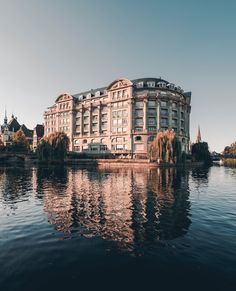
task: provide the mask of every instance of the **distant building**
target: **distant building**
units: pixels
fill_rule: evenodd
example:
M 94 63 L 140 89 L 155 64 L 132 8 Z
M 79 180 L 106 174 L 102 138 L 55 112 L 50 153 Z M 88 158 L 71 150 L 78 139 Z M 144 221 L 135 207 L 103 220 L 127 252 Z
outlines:
M 8 122 L 7 114 L 5 112 L 4 123 L 1 127 L 0 134 L 0 138 L 4 144 L 6 147 L 6 145 L 10 145 L 12 142 L 13 135 L 19 130 L 21 130 L 24 134 L 30 145 L 31 146 L 32 146 L 33 138 L 33 131 L 27 128 L 23 123 L 21 126 L 17 119 L 18 118 L 13 115 L 12 114 L 10 121 Z
M 33 150 L 35 151 L 41 139 L 43 138 L 44 134 L 44 126 L 40 124 L 37 124 L 33 131 Z
M 191 104 L 191 92 L 184 92 L 180 87 L 159 78 L 143 78 L 130 81 L 127 79 L 119 79 L 114 81 L 106 87 L 91 90 L 73 95 L 67 94 L 63 94 L 58 97 L 55 102 L 44 114 L 45 135 L 58 131 L 66 133 L 70 140 L 70 150 L 80 152 L 86 151 L 96 153 L 107 151 L 116 155 L 129 156 L 147 156 L 150 145 L 159 131 L 170 130 L 174 130 L 182 145 L 182 151 L 189 152 L 189 133 Z

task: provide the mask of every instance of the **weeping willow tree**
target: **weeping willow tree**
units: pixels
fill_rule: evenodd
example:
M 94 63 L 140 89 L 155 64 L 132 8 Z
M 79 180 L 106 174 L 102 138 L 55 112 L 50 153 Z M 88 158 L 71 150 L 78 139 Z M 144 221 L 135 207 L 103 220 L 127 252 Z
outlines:
M 53 162 L 53 161 L 58 162 L 63 162 L 65 157 L 66 156 L 69 145 L 69 139 L 67 135 L 65 133 L 61 132 L 54 132 L 56 133 L 52 133 L 46 137 L 43 138 L 38 146 L 36 151 L 38 156 L 39 160 Z
M 159 132 L 157 135 L 155 139 L 152 143 L 150 147 L 149 154 L 149 156 L 151 160 L 155 160 L 159 162 L 164 162 L 172 164 L 175 164 L 181 161 L 181 146 L 180 142 L 176 136 L 175 132 L 174 131 L 166 130 L 167 131 Z

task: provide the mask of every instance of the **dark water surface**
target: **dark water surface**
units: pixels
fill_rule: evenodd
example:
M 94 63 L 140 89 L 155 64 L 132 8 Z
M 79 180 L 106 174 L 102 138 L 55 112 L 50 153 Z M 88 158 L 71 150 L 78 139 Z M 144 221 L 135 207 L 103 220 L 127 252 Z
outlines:
M 106 169 L 56 168 L 19 168 L 0 168 L 0 291 L 17 290 L 27 291 L 42 290 L 164 290 L 236 290 L 236 169 L 217 167 L 187 171 L 170 169 Z

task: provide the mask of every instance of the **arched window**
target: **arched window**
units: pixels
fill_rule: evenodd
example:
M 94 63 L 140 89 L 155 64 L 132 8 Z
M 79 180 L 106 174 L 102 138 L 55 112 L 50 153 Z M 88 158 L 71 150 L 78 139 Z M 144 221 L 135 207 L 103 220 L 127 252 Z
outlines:
M 135 141 L 141 141 L 142 139 L 142 137 L 140 136 L 136 136 L 135 139 Z

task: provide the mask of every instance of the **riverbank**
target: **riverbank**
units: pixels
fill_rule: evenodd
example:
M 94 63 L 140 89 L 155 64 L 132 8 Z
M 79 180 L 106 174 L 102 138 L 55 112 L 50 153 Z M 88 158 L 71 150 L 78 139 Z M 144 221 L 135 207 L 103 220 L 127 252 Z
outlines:
M 236 167 L 236 158 L 225 158 L 227 159 L 223 159 L 223 165 L 226 166 L 232 167 Z
M 29 165 L 60 165 L 58 164 L 66 165 L 89 166 L 95 166 L 118 167 L 134 167 L 157 168 L 181 167 L 194 167 L 203 166 L 205 162 L 195 162 L 187 161 L 184 163 L 175 164 L 165 163 L 164 162 L 160 163 L 152 161 L 148 159 L 110 159 L 88 158 L 66 158 L 63 162 L 57 161 L 49 162 L 51 163 L 39 161 L 35 155 L 17 154 L 12 154 L 10 155 L 0 155 L 0 165 L 22 165 L 20 164 Z

